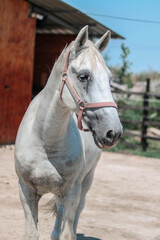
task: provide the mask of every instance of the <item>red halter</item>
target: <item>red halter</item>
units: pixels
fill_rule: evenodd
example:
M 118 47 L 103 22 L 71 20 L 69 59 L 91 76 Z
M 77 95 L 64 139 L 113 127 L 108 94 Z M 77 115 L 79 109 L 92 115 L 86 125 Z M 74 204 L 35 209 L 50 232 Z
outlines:
M 89 131 L 88 129 L 83 129 L 82 124 L 82 117 L 85 109 L 99 108 L 106 107 L 113 107 L 117 109 L 117 104 L 113 102 L 104 102 L 90 103 L 86 103 L 83 101 L 81 99 L 72 85 L 68 77 L 67 73 L 69 58 L 70 53 L 70 49 L 67 49 L 65 61 L 64 66 L 64 70 L 62 76 L 62 83 L 60 89 L 60 97 L 62 101 L 62 96 L 64 85 L 65 84 L 66 84 L 70 91 L 72 95 L 76 101 L 79 106 L 79 112 L 77 117 L 78 119 L 78 127 L 80 130 Z

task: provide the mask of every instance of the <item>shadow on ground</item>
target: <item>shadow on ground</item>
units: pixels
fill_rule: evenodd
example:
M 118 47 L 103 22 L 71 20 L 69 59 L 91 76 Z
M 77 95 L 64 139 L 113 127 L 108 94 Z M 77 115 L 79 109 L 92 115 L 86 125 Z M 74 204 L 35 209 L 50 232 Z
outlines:
M 101 240 L 101 239 L 93 237 L 88 236 L 84 236 L 84 234 L 77 234 L 77 240 Z

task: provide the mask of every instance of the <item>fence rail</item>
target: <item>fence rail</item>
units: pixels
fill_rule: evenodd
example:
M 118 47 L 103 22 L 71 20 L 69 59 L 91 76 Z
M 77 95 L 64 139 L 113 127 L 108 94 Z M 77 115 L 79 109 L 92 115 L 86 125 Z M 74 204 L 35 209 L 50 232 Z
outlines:
M 119 103 L 118 106 L 119 108 L 124 109 L 140 110 L 145 110 L 143 109 L 147 110 L 152 111 L 160 111 L 160 108 L 156 107 L 151 107 L 147 106 L 149 107 L 138 106 L 130 105 L 126 105 L 124 106 L 123 104 Z
M 155 107 L 149 106 L 150 98 L 153 97 L 157 99 L 156 103 L 158 99 L 159 104 L 160 102 L 160 94 L 157 94 L 150 92 L 150 79 L 146 79 L 146 88 L 144 92 L 127 91 L 121 90 L 114 90 L 111 92 L 118 94 L 127 94 L 128 96 L 133 95 L 138 95 L 142 97 L 142 106 L 128 105 L 124 105 L 124 104 L 120 102 L 118 105 L 119 109 L 142 110 L 141 116 L 141 120 L 136 120 L 124 119 L 122 115 L 122 117 L 120 116 L 122 124 L 123 123 L 130 123 L 134 125 L 135 126 L 139 125 L 141 127 L 141 131 L 140 134 L 132 133 L 134 132 L 126 131 L 124 132 L 124 136 L 136 136 L 141 138 L 141 142 L 142 148 L 144 151 L 146 150 L 148 145 L 147 140 L 148 139 L 154 140 L 156 141 L 160 141 L 160 137 L 152 136 L 151 136 L 147 134 L 147 130 L 149 126 L 156 127 L 160 128 L 160 121 L 156 121 L 158 120 L 158 118 L 153 121 L 150 120 L 148 115 L 150 111 L 155 112 L 160 112 L 160 107 Z
M 142 122 L 145 126 L 160 127 L 160 122 L 145 121 L 143 122 L 144 121 L 133 120 L 129 120 L 121 118 L 121 121 L 124 123 L 132 123 L 133 125 L 142 124 Z M 143 114 L 142 117 L 144 116 Z
M 140 137 L 141 139 L 141 134 L 135 133 L 133 133 L 129 131 L 125 131 L 123 135 L 126 136 L 131 136 Z M 160 141 L 160 137 L 145 135 L 144 135 L 146 139 L 155 140 L 156 141 Z
M 146 95 L 144 96 L 154 97 L 160 99 L 160 94 L 157 94 L 149 92 L 137 92 L 133 91 L 119 90 L 115 90 L 111 91 L 114 93 L 121 94 L 134 95 L 138 95 L 143 96 Z

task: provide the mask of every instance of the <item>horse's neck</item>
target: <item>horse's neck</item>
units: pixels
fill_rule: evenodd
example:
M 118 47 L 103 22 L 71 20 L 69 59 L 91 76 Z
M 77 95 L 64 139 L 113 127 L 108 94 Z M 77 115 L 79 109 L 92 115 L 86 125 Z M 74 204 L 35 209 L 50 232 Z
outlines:
M 67 142 L 68 127 L 70 123 L 70 121 L 71 115 L 69 110 L 65 107 L 63 105 L 60 99 L 59 98 L 59 91 L 55 92 L 54 96 L 50 104 L 50 105 L 44 114 L 45 114 L 43 129 L 43 133 L 42 134 L 43 140 L 46 146 L 56 147 L 60 148 L 64 148 L 65 142 L 66 140 Z
M 63 68 L 63 55 L 61 55 L 54 66 L 50 76 L 47 84 L 43 92 L 43 94 L 40 105 L 39 112 L 37 117 L 38 125 L 41 125 L 40 129 L 41 133 L 40 135 L 45 146 L 53 148 L 64 148 L 65 146 L 65 141 L 67 141 L 68 127 L 70 123 L 71 115 L 70 110 L 66 107 L 65 107 L 63 103 L 60 99 L 59 90 L 59 85 L 60 85 Z

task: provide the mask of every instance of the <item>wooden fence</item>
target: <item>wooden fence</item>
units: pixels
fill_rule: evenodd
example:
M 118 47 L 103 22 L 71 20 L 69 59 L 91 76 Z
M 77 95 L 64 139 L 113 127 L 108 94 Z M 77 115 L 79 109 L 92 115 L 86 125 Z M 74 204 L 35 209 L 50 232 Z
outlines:
M 114 90 L 112 91 L 113 93 L 126 95 L 129 97 L 132 95 L 138 95 L 142 97 L 142 105 L 140 106 L 136 106 L 134 103 L 134 99 L 132 105 L 124 105 L 123 103 L 119 102 L 118 105 L 119 109 L 141 110 L 141 119 L 140 121 L 138 120 L 124 119 L 123 116 L 120 116 L 120 117 L 122 124 L 127 124 L 127 123 L 131 124 L 135 126 L 139 125 L 141 130 L 139 134 L 138 133 L 134 133 L 128 130 L 124 129 L 124 136 L 135 136 L 140 137 L 143 151 L 145 151 L 146 150 L 148 145 L 147 140 L 148 139 L 154 140 L 156 141 L 160 141 L 160 137 L 152 136 L 148 135 L 147 132 L 148 127 L 153 127 L 160 128 L 160 122 L 158 118 L 153 121 L 150 121 L 148 116 L 150 111 L 155 112 L 159 112 L 160 114 L 160 107 L 155 107 L 149 106 L 149 104 L 152 97 L 153 100 L 153 98 L 160 103 L 160 95 L 150 92 L 150 79 L 146 79 L 146 88 L 144 92 L 125 91 L 121 90 Z

